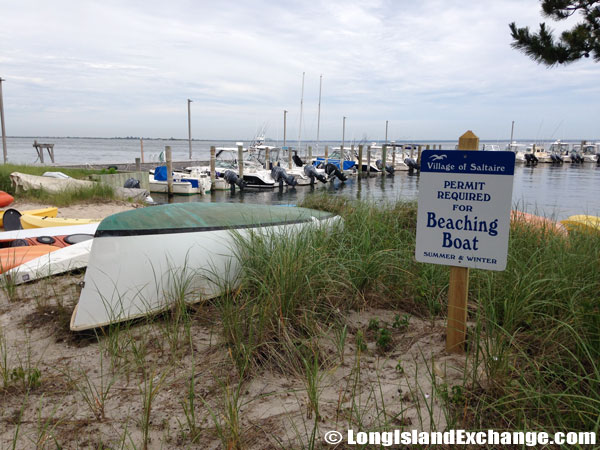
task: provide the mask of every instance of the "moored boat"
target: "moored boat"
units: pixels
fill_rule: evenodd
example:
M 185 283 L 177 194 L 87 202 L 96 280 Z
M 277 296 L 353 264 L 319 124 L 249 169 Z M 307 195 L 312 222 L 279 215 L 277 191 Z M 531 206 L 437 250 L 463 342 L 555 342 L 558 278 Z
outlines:
M 71 318 L 71 330 L 83 330 L 139 317 L 171 307 L 176 297 L 191 293 L 186 301 L 195 302 L 221 295 L 229 287 L 235 286 L 239 270 L 235 254 L 235 240 L 232 231 L 243 237 L 253 232 L 292 233 L 312 224 L 332 225 L 340 219 L 330 213 L 295 207 L 285 208 L 263 205 L 220 203 L 177 203 L 127 211 L 107 217 L 99 225 L 94 238 L 80 298 Z

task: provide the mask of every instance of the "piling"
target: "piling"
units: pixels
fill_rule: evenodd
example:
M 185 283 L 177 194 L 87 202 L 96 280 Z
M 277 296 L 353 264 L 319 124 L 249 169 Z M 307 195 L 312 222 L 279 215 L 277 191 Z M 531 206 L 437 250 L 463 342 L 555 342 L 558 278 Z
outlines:
M 469 268 L 463 267 L 451 266 L 448 294 L 448 315 L 446 343 L 446 351 L 453 353 L 463 353 L 466 334 L 467 310 L 467 301 L 469 281 Z M 479 138 L 469 130 L 459 138 L 458 150 L 478 150 L 479 146 Z
M 410 153 L 410 158 L 413 159 L 414 155 L 414 145 L 411 144 Z
M 395 171 L 396 161 L 396 146 L 393 146 L 392 149 L 392 166 L 394 169 Z
M 143 142 L 143 138 L 140 138 L 140 142 L 141 158 L 141 163 L 144 163 L 144 151 Z
M 361 143 L 358 147 L 358 156 L 359 172 L 363 172 L 364 171 L 363 164 L 363 146 Z
M 313 156 L 312 153 L 312 146 L 308 146 L 308 159 L 307 163 L 310 164 L 312 161 Z
M 291 148 L 290 147 L 288 150 L 288 168 L 290 171 L 293 167 L 292 152 Z
M 137 172 L 141 171 L 141 159 L 138 157 L 136 157 L 135 160 L 136 170 Z
M 344 145 L 341 145 L 340 148 L 340 159 L 339 157 L 340 165 L 340 170 L 343 174 L 344 168 L 343 170 L 344 154 Z
M 167 170 L 167 188 L 168 195 L 169 197 L 173 196 L 173 184 L 172 161 L 172 154 L 170 145 L 165 147 L 165 151 Z
M 386 177 L 386 170 L 385 170 L 387 159 L 387 146 L 385 143 L 382 147 L 382 176 Z
M 422 145 L 420 145 L 418 146 L 417 163 L 418 167 L 420 167 L 421 157 L 422 149 Z
M 6 133 L 5 128 L 4 111 L 3 104 L 2 83 L 4 80 L 0 77 L 0 130 L 2 134 L 3 156 L 4 164 L 8 163 L 7 162 L 7 154 Z
M 266 170 L 270 170 L 270 151 L 269 147 L 266 147 L 265 152 L 265 162 L 264 166 Z
M 371 170 L 371 148 L 370 144 L 367 148 L 367 168 L 366 166 L 368 176 L 370 177 Z
M 239 172 L 238 174 L 239 178 L 243 180 L 243 165 L 244 167 L 243 160 L 243 148 L 242 144 L 237 146 L 238 150 L 238 162 Z
M 210 171 L 211 189 L 212 191 L 216 190 L 216 150 L 215 146 L 211 146 L 210 149 Z
M 328 163 L 328 147 L 326 144 L 325 149 L 325 155 L 324 153 L 325 165 L 329 164 Z

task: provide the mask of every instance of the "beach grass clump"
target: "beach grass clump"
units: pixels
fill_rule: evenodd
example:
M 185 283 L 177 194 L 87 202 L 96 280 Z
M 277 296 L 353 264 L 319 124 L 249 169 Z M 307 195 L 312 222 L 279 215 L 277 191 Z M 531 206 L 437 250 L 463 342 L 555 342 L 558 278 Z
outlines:
M 478 425 L 488 424 L 490 420 L 501 425 L 557 430 L 598 431 L 600 410 L 600 283 L 598 273 L 600 257 L 600 239 L 595 234 L 571 232 L 568 237 L 544 228 L 515 223 L 512 228 L 507 269 L 503 272 L 473 271 L 471 292 L 479 309 L 476 318 L 483 331 L 475 347 L 482 353 L 487 382 L 480 393 L 477 409 Z
M 115 190 L 112 186 L 95 182 L 93 185 L 66 189 L 59 192 L 52 192 L 42 189 L 32 189 L 25 191 L 19 193 L 19 199 L 21 200 L 47 204 L 52 204 L 59 207 L 68 206 L 78 203 L 89 202 L 101 203 L 116 199 Z
M 448 403 L 448 421 L 469 428 L 569 430 L 598 430 L 600 411 L 600 242 L 597 235 L 581 233 L 564 234 L 551 227 L 515 220 L 512 225 L 507 268 L 503 272 L 471 270 L 469 297 L 467 352 L 471 364 L 466 365 L 463 385 L 456 389 Z M 445 317 L 447 307 L 448 267 L 417 263 L 414 259 L 416 219 L 416 204 L 403 202 L 380 205 L 334 197 L 310 196 L 302 205 L 338 213 L 344 223 L 329 229 L 310 229 L 290 235 L 240 239 L 238 257 L 243 273 L 240 289 L 220 300 L 225 340 L 233 355 L 238 355 L 241 366 L 257 368 L 272 360 L 285 370 L 281 361 L 288 357 L 291 367 L 298 367 L 295 348 L 319 346 L 319 338 L 330 330 L 342 329 L 344 311 L 374 307 L 399 309 L 419 317 L 437 319 Z M 389 348 L 390 334 L 381 332 L 379 349 Z M 355 330 L 355 340 L 359 340 L 359 330 Z M 398 321 L 399 330 L 405 326 Z

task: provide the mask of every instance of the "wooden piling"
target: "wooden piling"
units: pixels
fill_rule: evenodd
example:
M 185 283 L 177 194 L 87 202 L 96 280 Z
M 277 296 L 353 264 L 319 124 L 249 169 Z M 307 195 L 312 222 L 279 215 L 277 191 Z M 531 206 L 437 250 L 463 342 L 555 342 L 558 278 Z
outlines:
M 446 345 L 446 350 L 451 353 L 464 353 L 464 345 L 466 337 L 467 309 L 467 304 L 469 280 L 469 268 L 463 267 L 451 266 L 448 294 L 448 315 Z M 478 150 L 479 146 L 479 138 L 469 130 L 459 138 L 458 150 Z
M 307 163 L 310 164 L 312 163 L 312 157 L 313 159 L 312 150 L 312 146 L 308 146 L 308 159 Z
M 415 145 L 411 144 L 410 153 L 410 158 L 413 159 L 414 153 L 414 146 Z
M 340 170 L 343 174 L 344 168 L 343 170 L 344 154 L 344 145 L 341 145 L 340 148 L 340 159 L 339 157 L 340 165 Z
M 392 149 L 392 166 L 395 170 L 396 162 L 396 146 L 393 146 Z
M 293 167 L 292 151 L 290 147 L 288 150 L 288 168 L 290 171 Z
M 366 167 L 369 178 L 370 177 L 371 169 L 370 171 L 371 165 L 371 148 L 370 144 L 367 148 L 367 167 Z
M 4 81 L 0 76 L 0 131 L 2 135 L 3 157 L 4 164 L 8 163 L 7 162 L 7 151 L 6 134 L 5 127 L 4 110 L 3 103 L 2 82 Z
M 144 151 L 143 142 L 143 138 L 140 138 L 140 142 L 141 158 L 141 163 L 144 163 Z
M 244 167 L 243 160 L 243 148 L 242 144 L 237 146 L 238 150 L 238 163 L 239 171 L 238 175 L 240 179 L 243 179 L 243 165 Z
M 137 172 L 141 171 L 141 161 L 139 157 L 136 157 L 135 160 L 136 170 Z
M 270 149 L 267 147 L 266 146 L 265 153 L 265 162 L 264 166 L 266 170 L 270 170 L 271 169 L 270 160 Z
M 387 146 L 385 143 L 382 147 L 382 156 L 381 154 L 382 160 L 382 176 L 386 177 L 386 170 L 385 170 L 387 159 Z
M 422 145 L 419 145 L 418 147 L 417 160 L 417 164 L 420 169 L 421 156 L 422 150 Z
M 363 172 L 364 171 L 363 164 L 363 145 L 361 144 L 359 144 L 358 149 L 358 156 L 359 172 Z
M 172 154 L 171 147 L 166 145 L 165 149 L 165 153 L 167 169 L 167 184 L 168 190 L 167 188 L 168 195 L 169 197 L 173 196 L 173 184 L 172 161 Z
M 210 171 L 211 189 L 212 191 L 216 190 L 216 147 L 211 145 L 210 150 Z
M 329 164 L 328 163 L 328 147 L 326 144 L 325 149 L 325 155 L 324 153 L 325 165 Z

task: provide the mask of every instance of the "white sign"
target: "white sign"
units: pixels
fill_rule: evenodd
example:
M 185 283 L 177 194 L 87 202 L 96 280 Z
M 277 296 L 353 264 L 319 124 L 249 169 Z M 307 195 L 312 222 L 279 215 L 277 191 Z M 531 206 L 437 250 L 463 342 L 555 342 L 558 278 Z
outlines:
M 416 248 L 416 260 L 420 262 L 500 271 L 505 269 L 507 259 L 515 154 L 509 151 L 495 151 L 425 150 L 421 156 L 421 172 L 419 184 Z

